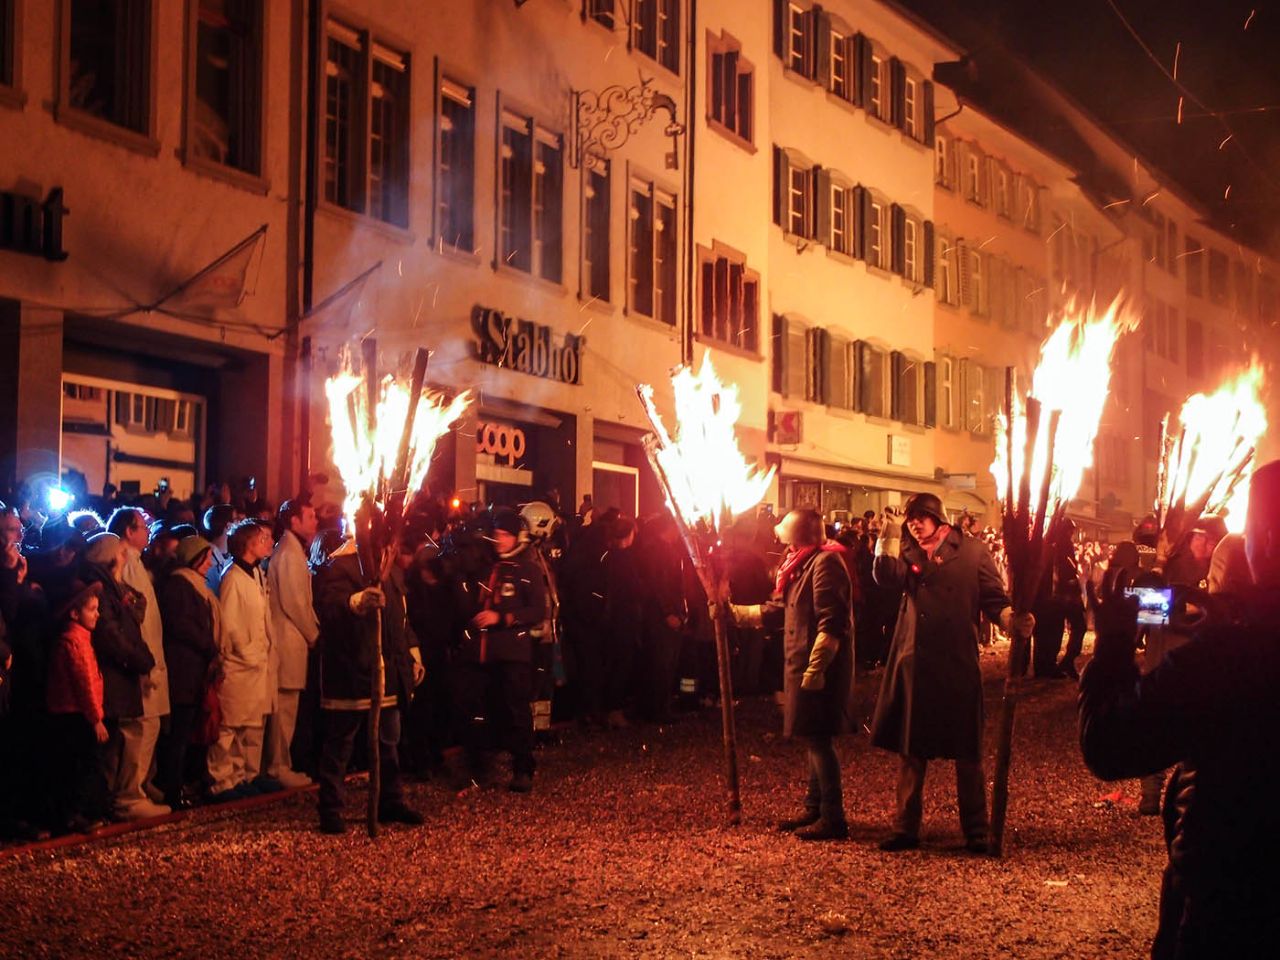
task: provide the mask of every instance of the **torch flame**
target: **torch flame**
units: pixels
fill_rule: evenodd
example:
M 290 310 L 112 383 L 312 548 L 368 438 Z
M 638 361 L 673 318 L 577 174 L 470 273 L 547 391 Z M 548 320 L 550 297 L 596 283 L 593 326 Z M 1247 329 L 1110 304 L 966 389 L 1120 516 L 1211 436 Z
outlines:
M 1065 317 L 1041 347 L 1041 358 L 1033 376 L 1031 395 L 1040 401 L 1046 420 L 1050 411 L 1060 411 L 1052 461 L 1049 492 L 1050 515 L 1054 507 L 1069 502 L 1078 492 L 1085 470 L 1092 465 L 1093 445 L 1109 391 L 1112 357 L 1120 335 L 1135 328 L 1138 322 L 1120 294 L 1100 316 L 1093 303 L 1082 311 L 1074 299 L 1067 305 Z M 1009 478 L 1007 416 L 1002 412 L 998 419 L 996 433 L 996 457 L 991 467 L 1000 499 L 1007 502 Z M 1024 475 L 1027 422 L 1020 396 L 1014 396 L 1012 472 L 1015 484 Z M 1040 490 L 1049 461 L 1049 431 L 1042 426 L 1038 433 L 1030 467 L 1030 490 Z
M 333 447 L 333 460 L 342 478 L 346 494 L 343 506 L 344 515 L 351 523 L 365 493 L 381 500 L 394 491 L 387 490 L 398 452 L 398 446 L 410 405 L 410 387 L 390 376 L 383 378 L 374 419 L 377 429 L 370 429 L 364 376 L 345 369 L 325 382 Z M 418 490 L 432 461 L 437 442 L 463 414 L 472 400 L 470 391 L 464 391 L 447 403 L 443 394 L 425 390 L 415 417 L 409 460 L 408 490 Z
M 1179 414 L 1182 434 L 1175 440 L 1170 438 L 1162 452 L 1165 489 L 1158 498 L 1157 509 L 1162 517 L 1171 504 L 1204 502 L 1207 513 L 1224 513 L 1227 526 L 1231 532 L 1243 532 L 1251 479 L 1246 472 L 1258 441 L 1267 429 L 1266 409 L 1260 397 L 1264 372 L 1256 356 L 1250 366 L 1225 382 L 1212 394 L 1194 394 L 1186 400 Z
M 696 375 L 689 366 L 680 366 L 671 377 L 675 400 L 676 436 L 670 436 L 654 404 L 652 386 L 642 384 L 638 391 L 657 438 L 650 451 L 666 477 L 673 511 L 690 527 L 701 520 L 718 535 L 728 520 L 751 509 L 762 500 L 772 480 L 774 467 L 763 471 L 747 462 L 738 446 L 735 429 L 741 410 L 736 386 L 723 384 L 718 378 L 707 353 Z

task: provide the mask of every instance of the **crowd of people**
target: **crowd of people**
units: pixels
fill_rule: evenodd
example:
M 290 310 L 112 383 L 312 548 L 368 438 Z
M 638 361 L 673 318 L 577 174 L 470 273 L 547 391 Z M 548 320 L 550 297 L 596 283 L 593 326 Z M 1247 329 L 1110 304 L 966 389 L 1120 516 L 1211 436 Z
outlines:
M 495 753 L 510 754 L 510 791 L 533 790 L 536 747 L 563 721 L 607 728 L 672 721 L 680 710 L 713 704 L 718 691 L 712 621 L 723 603 L 730 621 L 735 692 L 777 696 L 786 734 L 804 742 L 809 775 L 802 812 L 778 825 L 806 841 L 848 836 L 835 736 L 851 731 L 854 666 L 885 666 L 870 731 L 872 744 L 900 758 L 893 829 L 880 848 L 891 853 L 919 846 L 924 778 L 929 762 L 954 760 L 961 830 L 971 854 L 988 850 L 980 645 L 995 629 L 1028 643 L 1027 671 L 1046 679 L 1074 678 L 1090 618 L 1097 648 L 1081 678 L 1081 739 L 1085 762 L 1102 778 L 1142 777 L 1141 813 L 1163 813 L 1169 847 L 1156 956 L 1198 956 L 1222 941 L 1249 947 L 1274 926 L 1273 883 L 1261 889 L 1248 880 L 1271 864 L 1268 786 L 1279 782 L 1274 689 L 1280 660 L 1274 640 L 1280 582 L 1280 462 L 1257 470 L 1246 536 L 1228 535 L 1221 517 L 1143 519 L 1129 539 L 1109 547 L 1082 539 L 1070 522 L 1055 525 L 1032 611 L 1012 609 L 999 535 L 968 517 L 949 518 L 937 496 L 917 493 L 903 506 L 829 526 L 815 510 L 794 509 L 779 521 L 766 510 L 735 522 L 716 547 L 724 579 L 708 597 L 668 514 L 638 520 L 584 503 L 569 517 L 554 493 L 518 508 L 452 504 L 422 492 L 411 500 L 389 564 L 373 573 L 338 511 L 304 492 L 273 509 L 248 486 L 237 496 L 225 485 L 186 502 L 160 491 L 127 505 L 112 491 L 82 508 L 46 516 L 22 493 L 0 509 L 0 820 L 9 836 L 88 830 L 109 819 L 137 819 L 319 782 L 319 827 L 343 833 L 344 784 L 375 689 L 381 691 L 381 821 L 422 824 L 405 800 L 402 773 L 488 782 Z M 1134 587 L 1155 596 L 1157 618 L 1140 627 Z

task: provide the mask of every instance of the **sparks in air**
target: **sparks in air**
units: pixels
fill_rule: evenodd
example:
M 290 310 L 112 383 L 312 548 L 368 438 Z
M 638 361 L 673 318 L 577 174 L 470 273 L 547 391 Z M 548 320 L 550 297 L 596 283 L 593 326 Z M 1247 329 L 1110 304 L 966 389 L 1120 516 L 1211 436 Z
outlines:
M 1040 402 L 1044 418 L 1037 434 L 1029 468 L 1030 490 L 1039 491 L 1049 471 L 1049 515 L 1077 495 L 1085 470 L 1092 465 L 1094 441 L 1109 392 L 1112 356 L 1121 335 L 1137 327 L 1137 319 L 1120 295 L 1099 315 L 1093 304 L 1082 310 L 1074 300 L 1068 304 L 1064 318 L 1042 346 L 1039 364 L 1034 372 L 1030 395 Z M 1025 450 L 1028 426 L 1024 405 L 1016 392 L 1013 398 L 1013 421 L 1011 427 L 1004 412 L 997 419 L 996 458 L 991 467 L 1001 501 L 1017 491 L 1009 491 L 1010 449 L 1012 445 L 1012 476 L 1016 487 L 1027 469 Z M 1058 412 L 1058 424 L 1050 459 L 1050 432 L 1044 426 L 1053 410 Z
M 1194 394 L 1186 400 L 1178 416 L 1179 428 L 1176 436 L 1166 427 L 1162 446 L 1156 510 L 1162 519 L 1172 507 L 1181 507 L 1197 514 L 1202 512 L 1224 514 L 1229 531 L 1242 533 L 1250 487 L 1250 468 L 1257 443 L 1267 430 L 1267 411 L 1261 399 L 1263 371 L 1256 357 L 1250 367 L 1227 380 L 1212 394 Z
M 746 460 L 737 443 L 736 426 L 741 414 L 736 387 L 719 381 L 708 353 L 696 374 L 689 366 L 681 366 L 672 375 L 675 416 L 675 434 L 669 433 L 655 405 L 653 388 L 645 384 L 638 390 L 654 432 L 655 442 L 650 450 L 666 478 L 673 509 L 690 528 L 701 521 L 718 534 L 729 520 L 753 508 L 763 499 L 773 478 L 774 468 L 763 471 Z
M 410 389 L 407 383 L 387 375 L 381 382 L 372 430 L 367 408 L 368 396 L 365 379 L 347 368 L 325 382 L 333 448 L 333 460 L 342 478 L 346 494 L 343 507 L 348 522 L 352 521 L 363 497 L 367 494 L 379 501 L 393 492 L 386 489 L 395 465 L 399 443 L 410 405 Z M 449 401 L 440 393 L 424 392 L 414 420 L 409 462 L 408 491 L 420 488 L 432 460 L 437 442 L 461 417 L 471 402 L 471 394 L 467 390 Z

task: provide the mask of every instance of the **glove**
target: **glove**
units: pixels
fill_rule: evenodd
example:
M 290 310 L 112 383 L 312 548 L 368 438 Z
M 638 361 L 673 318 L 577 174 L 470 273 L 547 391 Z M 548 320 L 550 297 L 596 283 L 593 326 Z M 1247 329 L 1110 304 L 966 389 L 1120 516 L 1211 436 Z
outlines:
M 899 557 L 901 551 L 902 523 L 891 515 L 887 514 L 882 518 L 880 533 L 876 543 L 875 556 Z
M 839 639 L 825 632 L 820 632 L 811 651 L 808 664 L 801 681 L 801 689 L 807 691 L 819 691 L 825 688 L 825 670 L 833 661 L 839 649 Z
M 386 606 L 385 593 L 378 587 L 370 587 L 353 594 L 348 601 L 349 607 L 354 614 L 365 615 Z
M 745 627 L 762 627 L 762 616 L 761 605 L 740 605 L 731 603 L 727 605 L 730 614 L 736 624 Z
M 1033 634 L 1035 623 L 1034 615 L 1028 612 L 1020 614 L 1015 613 L 1012 607 L 1005 607 L 999 615 L 999 626 L 1006 633 L 1021 640 L 1029 640 Z

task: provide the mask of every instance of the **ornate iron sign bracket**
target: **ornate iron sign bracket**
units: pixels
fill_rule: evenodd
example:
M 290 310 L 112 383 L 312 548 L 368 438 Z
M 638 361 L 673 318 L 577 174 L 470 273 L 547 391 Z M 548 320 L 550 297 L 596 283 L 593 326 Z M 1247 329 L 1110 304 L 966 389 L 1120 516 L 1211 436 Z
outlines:
M 574 168 L 594 169 L 604 161 L 609 153 L 619 148 L 659 111 L 665 112 L 669 118 L 663 133 L 672 138 L 672 149 L 666 159 L 668 169 L 678 169 L 677 139 L 685 130 L 685 126 L 676 120 L 677 109 L 675 101 L 668 95 L 652 89 L 652 78 L 644 78 L 633 86 L 612 85 L 599 91 L 579 90 L 572 91 L 572 133 L 570 163 Z

